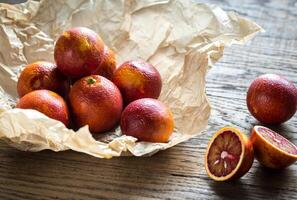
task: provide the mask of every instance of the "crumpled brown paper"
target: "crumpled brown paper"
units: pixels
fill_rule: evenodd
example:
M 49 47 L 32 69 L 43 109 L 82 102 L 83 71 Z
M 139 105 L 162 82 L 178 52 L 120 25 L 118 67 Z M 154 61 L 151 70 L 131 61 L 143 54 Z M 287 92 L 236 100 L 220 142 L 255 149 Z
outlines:
M 141 156 L 150 155 L 160 150 L 166 149 L 197 135 L 206 127 L 210 113 L 210 107 L 205 92 L 205 76 L 208 68 L 222 56 L 224 47 L 235 43 L 244 44 L 262 29 L 257 24 L 239 16 L 233 12 L 226 13 L 217 6 L 201 4 L 191 1 L 157 0 L 140 1 L 132 0 L 91 1 L 87 0 L 52 0 L 38 2 L 32 1 L 22 4 L 14 5 L 0 4 L 0 138 L 19 149 L 27 151 L 39 151 L 45 149 L 60 151 L 70 149 L 101 158 L 110 158 L 114 156 L 129 155 Z M 160 99 L 171 108 L 174 114 L 175 126 L 174 133 L 169 143 L 156 143 L 138 142 L 133 137 L 122 135 L 119 128 L 114 131 L 101 135 L 95 140 L 89 132 L 88 127 L 84 127 L 75 132 L 67 128 L 61 123 L 33 110 L 12 109 L 17 99 L 16 87 L 17 75 L 25 64 L 40 60 L 53 61 L 53 49 L 55 40 L 63 30 L 77 26 L 86 26 L 99 33 L 107 45 L 116 52 L 118 63 L 131 59 L 142 58 L 153 64 L 160 72 L 163 82 L 163 87 Z

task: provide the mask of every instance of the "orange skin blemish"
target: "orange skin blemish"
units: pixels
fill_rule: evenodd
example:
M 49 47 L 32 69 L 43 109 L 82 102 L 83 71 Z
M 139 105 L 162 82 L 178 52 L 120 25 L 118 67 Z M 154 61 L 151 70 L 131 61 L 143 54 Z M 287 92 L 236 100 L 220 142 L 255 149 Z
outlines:
M 40 80 L 38 78 L 37 80 L 33 82 L 32 87 L 33 89 L 37 89 L 40 88 L 41 84 Z
M 63 31 L 62 36 L 66 38 L 70 38 L 70 34 L 68 32 L 64 32 Z
M 124 84 L 127 88 L 131 88 L 132 89 L 137 88 L 142 94 L 144 93 L 144 89 L 145 81 L 146 81 L 142 73 L 134 69 L 123 69 L 119 74 L 118 76 L 125 76 L 125 79 L 122 80 L 122 84 Z
M 88 51 L 91 47 L 91 46 L 88 41 L 87 38 L 83 37 L 81 37 L 78 42 L 79 49 L 81 52 Z

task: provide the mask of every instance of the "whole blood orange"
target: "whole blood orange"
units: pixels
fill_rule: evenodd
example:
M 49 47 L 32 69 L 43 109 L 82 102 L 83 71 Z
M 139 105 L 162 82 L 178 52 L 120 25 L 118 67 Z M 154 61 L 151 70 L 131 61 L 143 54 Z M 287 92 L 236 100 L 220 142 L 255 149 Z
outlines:
M 239 178 L 248 172 L 251 167 L 253 163 L 254 158 L 254 154 L 253 147 L 247 136 L 237 129 L 232 127 L 224 127 L 215 133 L 208 145 L 205 158 L 205 162 L 206 170 L 209 176 L 216 181 L 224 181 Z
M 78 127 L 81 127 L 85 125 L 88 125 L 91 132 L 96 133 L 107 131 L 115 127 L 115 126 L 119 121 L 121 114 L 123 105 L 122 98 L 121 94 L 119 90 L 112 82 L 105 78 L 101 76 L 97 75 L 92 75 L 83 78 L 75 82 L 70 91 L 69 97 L 69 101 L 71 106 L 74 119 L 75 122 Z
M 297 158 L 297 147 L 292 143 L 282 136 L 270 129 L 263 126 L 255 126 L 252 131 L 251 138 L 254 147 L 256 159 L 264 166 L 269 168 L 278 169 L 284 168 L 296 162 Z
M 63 98 L 54 92 L 47 90 L 35 90 L 25 95 L 21 98 L 19 100 L 16 106 L 16 108 L 27 109 L 33 109 L 38 111 L 53 119 L 60 121 L 66 125 L 64 126 L 69 126 L 69 113 L 68 108 Z
M 94 73 L 97 70 L 101 63 L 104 50 L 104 44 L 102 40 L 98 34 L 91 30 L 87 28 L 83 27 L 75 27 L 63 32 L 56 42 L 54 50 L 54 57 L 58 67 L 64 74 L 73 78 L 78 78 L 90 75 Z
M 17 90 L 19 97 L 21 97 L 30 92 L 34 90 L 45 89 L 53 91 L 63 96 L 66 94 L 69 89 L 69 83 L 68 78 L 63 75 L 58 69 L 56 65 L 52 63 L 43 61 L 38 61 L 40 62 L 35 62 L 31 64 L 28 64 L 21 73 L 17 83 Z
M 123 63 L 115 72 L 112 80 L 115 83 L 122 93 L 125 104 L 128 104 L 133 101 L 138 99 L 145 98 L 153 98 L 157 99 L 159 96 L 161 91 L 162 85 L 161 77 L 158 71 L 150 64 L 142 60 L 134 60 L 132 61 L 128 61 Z
M 123 134 L 135 137 L 140 141 L 157 142 L 168 142 L 169 139 L 173 131 L 174 125 L 173 116 L 169 108 L 167 107 L 161 102 L 155 99 L 148 98 L 144 98 L 132 102 L 125 108 L 122 114 L 120 126 Z
M 247 105 L 250 112 L 256 119 L 263 123 L 270 124 L 277 124 L 282 123 L 288 120 L 295 114 L 297 106 L 297 90 L 293 84 L 285 78 L 281 76 L 273 74 L 265 74 L 255 79 L 250 86 L 247 93 Z

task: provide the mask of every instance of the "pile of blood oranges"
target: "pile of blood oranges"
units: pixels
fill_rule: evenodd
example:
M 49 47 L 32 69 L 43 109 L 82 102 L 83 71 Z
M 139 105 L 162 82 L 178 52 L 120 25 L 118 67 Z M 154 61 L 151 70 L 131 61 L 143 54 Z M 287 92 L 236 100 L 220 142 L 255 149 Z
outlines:
M 103 41 L 97 33 L 85 27 L 76 27 L 63 32 L 56 41 L 54 52 L 55 64 L 44 61 L 40 61 L 27 65 L 21 73 L 18 80 L 17 89 L 20 99 L 16 106 L 17 108 L 26 109 L 35 109 L 51 118 L 60 121 L 70 128 L 79 128 L 88 124 L 89 129 L 93 134 L 100 133 L 111 130 L 120 123 L 120 126 L 123 134 L 135 137 L 140 141 L 159 142 L 168 142 L 173 130 L 174 125 L 172 113 L 168 107 L 157 99 L 161 93 L 162 83 L 161 76 L 154 66 L 142 60 L 133 60 L 125 62 L 117 68 L 116 65 L 116 55 Z

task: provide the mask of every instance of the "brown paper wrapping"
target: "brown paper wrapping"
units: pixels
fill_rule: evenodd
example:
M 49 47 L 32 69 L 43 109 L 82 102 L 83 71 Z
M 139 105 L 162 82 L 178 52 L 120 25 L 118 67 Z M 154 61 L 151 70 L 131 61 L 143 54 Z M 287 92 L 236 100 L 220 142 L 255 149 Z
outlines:
M 233 12 L 226 13 L 217 6 L 196 3 L 192 1 L 156 0 L 145 1 L 125 0 L 101 1 L 75 0 L 53 0 L 37 2 L 33 0 L 23 4 L 14 5 L 0 4 L 0 138 L 18 149 L 26 151 L 40 151 L 46 149 L 61 151 L 70 149 L 101 158 L 110 158 L 114 156 L 129 155 L 141 156 L 150 155 L 160 150 L 166 149 L 200 134 L 206 128 L 210 113 L 210 106 L 205 93 L 205 77 L 208 68 L 217 61 L 223 54 L 224 47 L 233 44 L 244 44 L 258 32 L 262 30 L 257 24 L 240 16 Z M 17 76 L 24 65 L 39 60 L 53 61 L 53 49 L 55 40 L 63 30 L 77 26 L 86 26 L 99 33 L 107 45 L 116 52 L 118 64 L 126 60 L 139 58 L 144 59 L 153 64 L 160 72 L 163 82 L 163 89 L 159 99 L 171 108 L 174 114 L 175 126 L 174 132 L 168 143 L 158 143 L 138 142 L 133 137 L 122 135 L 119 128 L 114 131 L 100 135 L 95 140 L 90 133 L 87 126 L 75 131 L 68 129 L 61 123 L 33 110 L 12 109 L 17 99 L 16 86 Z

